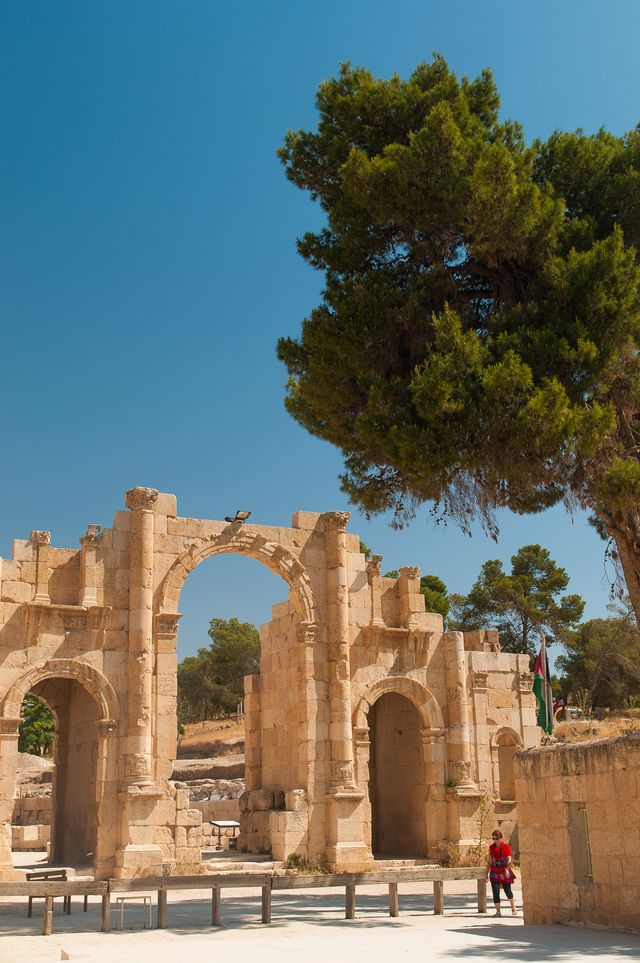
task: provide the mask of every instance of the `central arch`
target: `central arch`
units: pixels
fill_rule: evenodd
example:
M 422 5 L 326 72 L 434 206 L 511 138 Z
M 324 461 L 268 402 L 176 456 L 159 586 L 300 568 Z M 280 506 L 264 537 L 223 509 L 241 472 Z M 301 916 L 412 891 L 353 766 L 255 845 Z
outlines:
M 188 548 L 174 561 L 159 588 L 156 609 L 159 614 L 177 614 L 179 597 L 186 578 L 195 567 L 210 557 L 220 554 L 240 554 L 250 557 L 263 564 L 272 572 L 282 577 L 291 590 L 301 614 L 301 621 L 311 626 L 316 624 L 316 608 L 314 603 L 310 580 L 303 565 L 297 557 L 282 546 L 260 534 L 236 527 L 231 531 L 225 530 L 220 534 L 194 540 Z

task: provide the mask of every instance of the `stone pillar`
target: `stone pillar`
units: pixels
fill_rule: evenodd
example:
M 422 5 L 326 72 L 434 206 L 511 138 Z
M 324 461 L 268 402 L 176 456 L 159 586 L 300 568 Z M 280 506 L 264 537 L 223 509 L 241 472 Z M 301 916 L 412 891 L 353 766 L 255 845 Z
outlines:
M 97 606 L 96 561 L 96 549 L 103 530 L 100 525 L 89 525 L 86 532 L 80 539 L 81 550 L 80 563 L 80 591 L 79 604 L 87 608 Z
M 126 785 L 151 785 L 153 781 L 152 759 L 153 637 L 153 566 L 154 510 L 159 491 L 149 488 L 135 487 L 126 492 L 126 504 L 131 512 L 129 532 L 129 644 L 128 717 L 125 779 Z
M 366 564 L 366 568 L 371 596 L 371 625 L 384 625 L 382 614 L 382 603 L 380 578 L 381 574 L 381 565 L 383 556 L 379 555 L 372 555 Z
M 464 646 L 464 637 L 462 632 L 448 632 L 443 635 L 448 717 L 449 722 L 447 739 L 449 780 L 456 783 L 455 788 L 477 789 L 471 778 L 471 753 L 466 682 L 466 668 Z
M 420 592 L 420 571 L 418 567 L 411 566 L 399 568 L 398 589 L 400 608 L 400 622 L 402 626 L 411 629 L 416 629 L 420 627 L 419 615 L 425 612 L 424 598 Z
M 427 856 L 439 860 L 442 856 L 442 844 L 446 836 L 446 822 L 445 775 L 446 763 L 445 742 L 446 730 L 439 728 L 423 728 L 421 732 L 422 758 L 425 770 L 426 796 L 426 822 Z
M 349 590 L 347 569 L 346 526 L 350 516 L 348 512 L 328 512 L 321 516 L 324 522 L 327 563 L 327 591 L 330 717 L 329 728 L 330 758 L 330 792 L 354 788 L 353 753 L 351 725 L 351 685 L 350 662 Z
M 34 598 L 34 602 L 45 603 L 50 603 L 50 598 L 48 589 L 49 571 L 49 549 L 51 538 L 50 532 L 44 531 L 32 531 L 30 536 L 31 542 L 36 546 L 36 586 Z
M 348 512 L 328 512 L 321 516 L 324 523 L 327 570 L 327 598 L 326 602 L 329 673 L 329 748 L 330 758 L 328 796 L 327 857 L 331 868 L 344 870 L 363 866 L 367 856 L 367 850 L 361 838 L 362 824 L 360 809 L 364 793 L 355 786 L 351 715 L 350 635 L 347 537 L 346 528 L 349 517 Z
M 156 839 L 159 802 L 166 794 L 155 781 L 156 774 L 153 768 L 153 681 L 154 663 L 153 640 L 153 572 L 154 510 L 159 493 L 153 489 L 136 487 L 126 492 L 126 505 L 130 509 L 129 530 L 129 632 L 127 717 L 123 726 L 124 782 L 118 794 L 118 841 L 114 873 L 115 877 L 156 876 L 163 874 L 163 852 Z
M 11 826 L 13 806 L 13 798 L 18 760 L 18 730 L 20 718 L 0 718 L 0 880 L 14 880 L 20 877 L 13 867 L 12 856 L 12 831 Z

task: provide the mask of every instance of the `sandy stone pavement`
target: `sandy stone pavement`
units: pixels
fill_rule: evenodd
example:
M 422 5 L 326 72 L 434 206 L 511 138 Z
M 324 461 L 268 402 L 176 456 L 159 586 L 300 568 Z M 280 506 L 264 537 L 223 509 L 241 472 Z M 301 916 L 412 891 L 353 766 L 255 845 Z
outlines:
M 345 921 L 343 891 L 312 890 L 273 894 L 273 923 L 261 925 L 259 891 L 225 890 L 222 905 L 223 927 L 211 928 L 209 902 L 178 891 L 169 895 L 167 930 L 143 930 L 141 905 L 126 905 L 124 931 L 116 931 L 116 914 L 112 908 L 112 933 L 100 934 L 100 900 L 91 900 L 87 915 L 82 912 L 81 900 L 77 900 L 71 916 L 63 916 L 61 908 L 55 912 L 53 936 L 41 937 L 41 903 L 37 903 L 31 921 L 26 918 L 26 900 L 6 901 L 0 908 L 0 963 L 42 963 L 63 959 L 108 963 L 175 963 L 180 960 L 199 961 L 220 960 L 223 955 L 235 963 L 284 963 L 295 958 L 307 963 L 373 963 L 402 960 L 526 963 L 540 961 L 627 961 L 640 959 L 640 934 L 557 926 L 524 926 L 521 916 L 494 918 L 493 914 L 478 915 L 474 889 L 460 881 L 445 886 L 445 916 L 434 917 L 430 885 L 409 883 L 400 886 L 400 917 L 389 918 L 386 893 L 382 887 L 358 888 L 356 921 Z

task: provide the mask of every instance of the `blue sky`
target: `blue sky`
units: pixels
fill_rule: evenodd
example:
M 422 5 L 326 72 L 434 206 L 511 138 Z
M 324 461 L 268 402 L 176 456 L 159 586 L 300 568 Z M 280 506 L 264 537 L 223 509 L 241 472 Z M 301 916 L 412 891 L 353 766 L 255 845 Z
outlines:
M 349 507 L 339 488 L 340 455 L 330 446 L 308 436 L 283 410 L 285 371 L 274 356 L 277 337 L 298 332 L 301 320 L 318 301 L 322 280 L 296 254 L 295 238 L 320 222 L 311 200 L 288 183 L 274 154 L 287 128 L 314 126 L 314 90 L 347 59 L 381 75 L 406 74 L 437 49 L 457 72 L 471 76 L 490 66 L 503 96 L 503 114 L 521 120 L 529 138 L 548 135 L 554 128 L 625 131 L 640 120 L 637 60 L 640 7 L 634 0 L 537 0 L 440 3 L 413 0 L 304 3 L 247 0 L 242 6 L 197 0 L 114 0 L 98 2 L 4 2 L 0 3 L 0 218 L 3 460 L 0 477 L 0 555 L 10 555 L 11 541 L 36 529 L 50 529 L 55 545 L 74 546 L 89 522 L 109 525 L 127 487 L 140 483 L 178 494 L 180 514 L 217 518 L 246 506 L 257 523 L 288 524 L 292 511 Z M 479 532 L 466 539 L 453 526 L 434 530 L 425 510 L 405 532 L 393 532 L 383 517 L 368 523 L 355 510 L 349 527 L 384 557 L 384 569 L 413 563 L 444 578 L 451 590 L 466 591 L 487 557 L 508 559 L 520 545 L 539 541 L 568 569 L 572 586 L 588 600 L 587 617 L 605 614 L 608 590 L 601 543 L 580 515 L 570 518 L 557 509 L 538 517 L 502 516 L 498 546 Z M 285 585 L 250 559 L 227 557 L 212 559 L 191 575 L 182 597 L 181 656 L 204 642 L 210 616 L 267 620 L 271 604 L 285 596 Z

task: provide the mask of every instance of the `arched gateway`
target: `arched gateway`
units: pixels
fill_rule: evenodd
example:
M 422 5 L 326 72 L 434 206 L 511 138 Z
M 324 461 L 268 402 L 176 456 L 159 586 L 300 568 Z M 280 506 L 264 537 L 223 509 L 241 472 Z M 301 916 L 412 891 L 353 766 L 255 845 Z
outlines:
M 26 693 L 36 694 L 51 706 L 58 720 L 57 773 L 58 810 L 54 827 L 53 854 L 72 862 L 90 862 L 97 877 L 198 872 L 202 839 L 200 812 L 189 808 L 188 794 L 170 781 L 176 746 L 176 651 L 180 592 L 189 572 L 209 556 L 224 553 L 248 554 L 282 577 L 289 587 L 289 599 L 273 607 L 273 620 L 262 628 L 261 674 L 246 678 L 246 792 L 242 801 L 241 844 L 251 850 L 270 849 L 276 859 L 323 857 L 332 868 L 355 869 L 370 865 L 376 845 L 371 830 L 369 727 L 374 719 L 378 759 L 393 751 L 394 737 L 382 730 L 406 718 L 412 728 L 405 760 L 424 769 L 412 781 L 412 797 L 421 807 L 410 846 L 422 848 L 426 857 L 438 856 L 443 843 L 469 844 L 475 809 L 492 780 L 491 738 L 495 732 L 508 726 L 525 746 L 536 744 L 534 705 L 526 657 L 501 654 L 493 633 L 444 633 L 440 615 L 425 613 L 417 569 L 401 568 L 398 580 L 380 577 L 380 558 L 366 562 L 357 536 L 347 532 L 348 512 L 295 513 L 290 529 L 178 517 L 175 496 L 135 487 L 126 493 L 127 511 L 117 511 L 112 529 L 91 524 L 76 549 L 53 548 L 48 532 L 34 531 L 28 540 L 14 542 L 12 559 L 0 562 L 0 877 L 11 877 L 11 826 L 20 706 Z M 385 827 L 377 831 L 387 849 L 400 813 L 395 798 L 388 797 L 377 773 L 377 798 L 384 798 Z M 81 779 L 70 778 L 72 760 L 82 760 Z M 71 824 L 81 827 L 73 838 L 66 827 Z M 502 822 L 513 820 L 513 810 L 504 811 Z

